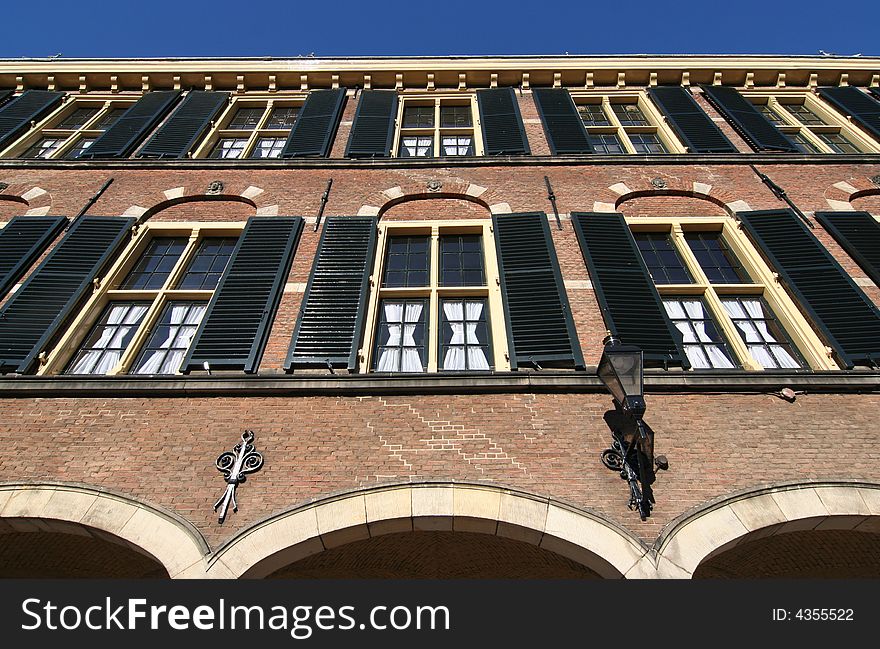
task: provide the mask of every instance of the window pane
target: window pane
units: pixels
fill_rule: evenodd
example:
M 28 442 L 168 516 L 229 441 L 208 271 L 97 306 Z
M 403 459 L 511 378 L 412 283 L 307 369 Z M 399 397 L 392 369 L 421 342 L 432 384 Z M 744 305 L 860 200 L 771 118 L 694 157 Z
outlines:
M 628 103 L 624 104 L 611 104 L 613 110 L 623 126 L 648 126 L 649 122 L 637 104 L 633 103 Z
M 427 301 L 423 299 L 415 300 L 381 300 L 380 305 L 380 320 L 378 326 L 373 371 L 384 372 L 424 372 L 426 368 L 427 312 Z
M 401 138 L 401 145 L 399 151 L 399 157 L 433 157 L 433 136 L 405 136 Z
M 639 134 L 629 133 L 628 135 L 631 142 L 637 153 L 667 153 L 667 150 L 656 134 L 648 133 L 643 133 Z
M 841 134 L 839 133 L 817 133 L 818 137 L 830 147 L 835 153 L 858 153 L 861 151 L 856 147 Z
M 116 107 L 112 108 L 103 114 L 90 128 L 90 130 L 105 130 L 111 126 L 127 111 L 129 107 Z
M 385 271 L 383 281 L 383 287 L 398 287 L 425 286 L 429 284 L 428 278 L 429 264 L 429 240 L 427 236 L 395 236 L 388 239 L 385 262 Z
M 442 136 L 442 150 L 444 156 L 465 156 L 474 155 L 473 137 L 469 136 Z
M 755 296 L 738 296 L 734 297 L 722 297 L 721 300 L 727 313 L 731 318 L 754 360 L 764 368 L 800 368 L 804 366 L 790 340 L 763 299 Z
M 212 290 L 216 287 L 223 272 L 237 243 L 237 238 L 231 237 L 214 237 L 204 239 L 200 244 L 180 283 L 179 289 Z
M 727 246 L 719 232 L 687 232 L 685 237 L 698 262 L 711 283 L 728 284 L 751 283 L 750 278 L 733 253 Z
M 600 104 L 582 104 L 577 107 L 583 122 L 586 126 L 606 126 L 611 124 L 604 112 Z
M 805 137 L 802 133 L 798 132 L 799 133 L 788 133 L 786 134 L 795 144 L 800 151 L 804 153 L 819 153 L 820 151 L 816 146 Z
M 692 283 L 692 278 L 673 245 L 667 233 L 646 233 L 638 232 L 633 234 L 642 256 L 655 284 L 683 284 Z
M 148 244 L 147 248 L 130 273 L 119 287 L 123 289 L 140 290 L 138 289 L 157 290 L 162 288 L 187 244 L 187 238 L 176 238 L 164 237 L 154 239 Z
M 403 128 L 433 128 L 434 124 L 434 105 L 429 106 L 405 106 L 403 116 Z
M 149 307 L 149 303 L 118 302 L 110 304 L 105 308 L 96 324 L 65 371 L 65 374 L 88 374 L 105 375 L 116 366 L 130 343 Z
M 460 106 L 453 106 L 441 105 L 440 114 L 441 127 L 467 128 L 472 126 L 472 116 L 470 105 Z
M 66 138 L 42 138 L 21 155 L 24 158 L 50 158 L 61 146 L 65 142 Z
M 736 368 L 726 342 L 700 298 L 681 297 L 663 299 L 664 306 L 671 321 L 682 334 L 685 352 L 694 369 L 722 368 L 727 369 Z
M 822 119 L 803 104 L 788 104 L 784 106 L 797 120 L 806 125 L 825 125 L 825 123 Z
M 250 158 L 278 158 L 283 150 L 286 143 L 286 138 L 280 138 L 262 137 L 257 139 L 256 145 L 250 155 Z
M 487 303 L 485 299 L 444 299 L 441 304 L 440 369 L 449 371 L 480 370 L 491 370 L 491 344 L 487 319 Z
M 99 112 L 100 108 L 78 108 L 52 127 L 58 129 L 67 129 L 74 130 L 82 127 Z
M 616 134 L 588 134 L 589 140 L 593 148 L 596 153 L 617 154 L 621 154 L 625 153 L 622 143 Z
M 207 305 L 202 302 L 170 302 L 165 307 L 158 321 L 154 327 L 132 368 L 131 374 L 176 374 L 180 369 L 181 364 L 196 332 Z
M 72 149 L 69 150 L 65 157 L 68 159 L 75 159 L 80 157 L 96 140 L 96 138 L 80 138 Z
M 248 140 L 243 138 L 221 138 L 217 143 L 210 156 L 211 158 L 224 159 L 236 159 L 241 157 Z
M 226 128 L 238 130 L 252 130 L 256 128 L 264 112 L 264 107 L 243 107 L 238 109 L 229 124 Z
M 768 121 L 777 126 L 786 126 L 787 124 L 783 118 L 767 104 L 761 104 L 756 106 L 756 107 Z
M 272 110 L 266 123 L 265 128 L 270 129 L 291 129 L 295 122 L 300 109 L 299 107 L 279 107 Z
M 440 237 L 440 286 L 485 286 L 486 283 L 483 264 L 482 239 L 481 235 L 445 235 Z

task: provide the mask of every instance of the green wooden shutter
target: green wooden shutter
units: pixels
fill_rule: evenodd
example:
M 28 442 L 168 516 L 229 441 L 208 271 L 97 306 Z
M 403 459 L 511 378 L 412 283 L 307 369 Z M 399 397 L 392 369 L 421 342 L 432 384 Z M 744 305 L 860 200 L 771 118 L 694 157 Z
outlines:
M 530 153 L 521 116 L 513 88 L 480 89 L 476 92 L 481 121 L 484 149 L 485 155 L 521 155 Z
M 764 117 L 754 105 L 743 97 L 733 88 L 725 86 L 701 85 L 705 96 L 724 116 L 738 133 L 752 146 L 758 151 L 767 150 L 773 150 L 798 153 L 799 149 L 789 138 Z
M 542 211 L 492 216 L 506 318 L 509 356 L 511 368 L 537 363 L 543 366 L 585 368 L 557 258 L 546 216 Z
M 880 139 L 880 103 L 871 96 L 852 86 L 845 86 L 841 87 L 831 87 L 819 88 L 818 92 L 821 97 L 826 100 L 867 130 L 876 138 Z
M 331 151 L 333 137 L 338 126 L 346 96 L 346 89 L 320 90 L 310 92 L 306 101 L 299 113 L 280 157 L 287 158 L 306 156 L 314 156 L 327 157 Z
M 718 127 L 700 107 L 687 89 L 679 86 L 659 86 L 648 89 L 648 94 L 665 116 L 677 135 L 692 153 L 737 153 L 736 147 L 732 144 Z
M 0 230 L 0 298 L 1 300 L 49 245 L 69 221 L 64 217 L 52 216 L 16 216 Z
M 686 368 L 690 366 L 683 351 L 680 334 L 668 318 L 660 297 L 623 215 L 616 213 L 572 213 L 573 224 L 607 329 L 619 337 L 624 343 L 638 346 L 643 350 L 646 361 L 652 364 L 673 363 Z
M 861 290 L 831 255 L 791 210 L 767 210 L 763 211 L 741 212 L 737 214 L 747 233 L 761 250 L 784 284 L 816 326 L 828 345 L 834 349 L 841 363 L 848 368 L 860 364 L 880 361 L 880 311 Z
M 53 249 L 0 311 L 0 371 L 29 372 L 40 354 L 50 343 L 79 302 L 90 293 L 93 281 L 113 257 L 118 248 L 128 239 L 130 228 L 136 219 L 115 217 L 83 216 L 76 220 L 64 237 Z
M 4 89 L 0 91 L 0 107 L 14 94 L 14 91 L 10 89 Z
M 242 369 L 248 373 L 256 373 L 303 227 L 303 219 L 299 217 L 251 217 L 242 233 L 205 313 L 182 366 L 183 371 L 202 369 L 204 362 L 208 362 L 212 369 Z
M 65 93 L 39 90 L 26 90 L 19 96 L 9 101 L 0 108 L 0 148 L 4 148 L 30 129 L 31 123 L 42 118 L 61 103 Z
M 158 131 L 151 137 L 140 151 L 137 157 L 183 158 L 204 135 L 210 127 L 211 123 L 220 113 L 229 101 L 229 92 L 190 91 L 180 105 Z
M 308 366 L 341 367 L 353 372 L 357 366 L 357 355 L 363 332 L 363 325 L 369 288 L 369 278 L 373 265 L 376 243 L 377 217 L 347 217 L 333 216 L 326 219 L 294 332 L 285 366 L 287 370 Z
M 392 149 L 399 94 L 395 91 L 363 91 L 360 95 L 357 108 L 345 153 L 346 157 L 362 158 L 367 157 L 389 157 Z
M 567 89 L 537 88 L 532 93 L 553 155 L 566 154 L 584 154 L 593 152 L 587 133 L 576 106 Z
M 849 255 L 853 258 L 872 280 L 876 285 L 880 286 L 880 223 L 869 212 L 818 212 L 815 216 Z
M 181 94 L 180 91 L 153 91 L 145 94 L 103 133 L 80 157 L 81 159 L 110 158 L 124 158 L 130 155 L 141 141 L 145 137 L 153 130 L 168 113 Z

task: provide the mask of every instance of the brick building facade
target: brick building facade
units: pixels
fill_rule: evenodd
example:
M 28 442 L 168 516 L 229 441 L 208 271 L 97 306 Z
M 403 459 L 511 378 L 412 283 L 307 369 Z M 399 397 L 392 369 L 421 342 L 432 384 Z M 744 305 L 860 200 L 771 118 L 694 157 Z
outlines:
M 876 416 L 880 403 L 880 257 L 880 60 L 867 57 L 510 58 L 78 61 L 0 60 L 0 252 L 0 442 L 0 574 L 5 576 L 320 577 L 880 577 L 880 471 Z M 627 507 L 628 485 L 599 461 L 612 436 L 603 415 L 614 406 L 596 371 L 608 330 L 645 351 L 646 420 L 670 466 L 653 483 L 656 505 L 645 521 Z M 248 429 L 265 464 L 236 490 L 239 509 L 220 524 L 212 506 L 226 486 L 214 463 Z

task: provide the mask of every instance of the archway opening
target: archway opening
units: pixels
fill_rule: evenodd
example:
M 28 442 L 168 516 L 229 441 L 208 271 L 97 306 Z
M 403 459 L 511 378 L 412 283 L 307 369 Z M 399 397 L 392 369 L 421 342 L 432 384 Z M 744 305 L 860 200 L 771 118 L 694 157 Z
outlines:
M 39 519 L 20 519 L 11 518 L 0 520 L 0 578 L 38 578 L 63 579 L 76 578 L 131 579 L 169 578 L 167 570 L 150 554 L 118 537 L 96 529 L 77 524 Z
M 373 578 L 410 579 L 465 579 L 469 578 L 492 579 L 597 579 L 602 577 L 588 567 L 554 552 L 522 541 L 482 533 L 443 531 L 413 531 L 393 533 L 353 542 L 317 553 L 284 566 L 269 574 L 267 578 L 304 579 L 313 578 L 352 579 Z

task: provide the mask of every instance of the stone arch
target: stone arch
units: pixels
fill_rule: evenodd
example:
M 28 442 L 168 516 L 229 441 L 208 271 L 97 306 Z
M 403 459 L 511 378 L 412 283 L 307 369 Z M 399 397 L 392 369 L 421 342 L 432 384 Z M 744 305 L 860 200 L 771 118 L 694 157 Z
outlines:
M 835 183 L 826 188 L 824 192 L 824 198 L 832 211 L 853 211 L 859 209 L 852 205 L 852 201 L 861 198 L 872 196 L 880 196 L 880 176 L 869 177 L 865 176 L 859 176 L 846 179 Z
M 0 202 L 7 202 L 22 206 L 27 209 L 23 212 L 26 215 L 40 216 L 48 214 L 51 210 L 52 201 L 51 194 L 46 190 L 40 187 L 21 184 L 12 184 L 4 186 L 0 190 Z M 16 211 L 23 208 L 16 207 Z
M 441 181 L 429 181 L 423 184 L 412 182 L 392 187 L 372 194 L 358 210 L 358 216 L 382 216 L 391 208 L 410 201 L 437 199 L 450 199 L 466 201 L 481 206 L 491 214 L 501 214 L 513 212 L 510 205 L 503 201 L 503 197 L 495 190 L 457 179 L 445 179 Z
M 300 559 L 354 542 L 389 534 L 427 530 L 443 530 L 488 534 L 524 542 L 556 553 L 583 565 L 606 578 L 623 578 L 637 565 L 647 550 L 633 535 L 598 515 L 546 498 L 520 491 L 488 485 L 456 483 L 408 483 L 366 489 L 322 499 L 271 517 L 239 533 L 216 552 L 209 561 L 208 576 L 259 578 Z
M 270 198 L 264 189 L 251 185 L 242 188 L 234 185 L 219 187 L 216 193 L 204 193 L 204 189 L 197 194 L 183 186 L 172 188 L 150 195 L 145 202 L 150 206 L 132 205 L 124 211 L 123 216 L 133 216 L 145 221 L 159 212 L 173 206 L 191 202 L 219 201 L 244 203 L 255 210 L 255 215 L 275 216 L 279 214 L 279 205 Z
M 380 220 L 391 210 L 398 207 L 415 203 L 434 202 L 444 202 L 448 205 L 460 202 L 468 203 L 472 206 L 476 206 L 483 217 L 489 216 L 491 212 L 490 207 L 483 201 L 477 198 L 466 195 L 446 193 L 442 193 L 415 195 L 411 195 L 391 200 L 386 203 L 380 208 L 378 216 Z
M 71 530 L 78 526 L 95 529 L 122 540 L 128 545 L 153 558 L 164 567 L 170 577 L 197 577 L 205 575 L 204 558 L 209 550 L 205 540 L 195 527 L 177 515 L 123 495 L 76 484 L 58 483 L 33 484 L 7 483 L 0 485 L 0 519 L 18 519 L 53 522 L 56 529 L 64 529 L 64 524 L 68 524 Z
M 752 209 L 746 201 L 737 198 L 734 194 L 704 182 L 673 177 L 660 177 L 651 179 L 644 177 L 637 181 L 618 182 L 602 190 L 597 201 L 593 205 L 593 212 L 616 212 L 622 203 L 638 198 L 657 196 L 677 196 L 693 198 L 707 201 L 719 207 L 727 214 L 731 216 L 740 211 L 747 211 Z
M 818 482 L 814 483 L 788 483 L 740 493 L 683 515 L 668 525 L 655 543 L 656 554 L 653 562 L 659 577 L 690 578 L 702 563 L 742 543 L 766 536 L 813 529 L 862 531 L 880 533 L 880 484 L 852 482 Z

